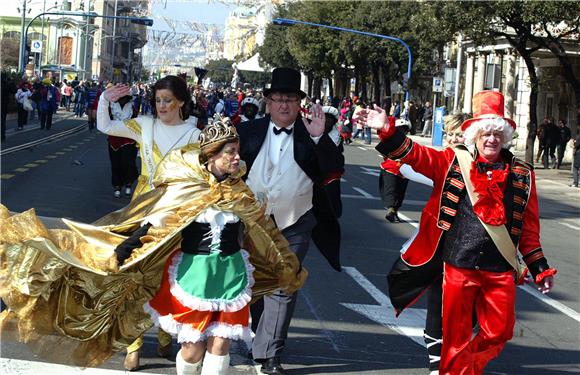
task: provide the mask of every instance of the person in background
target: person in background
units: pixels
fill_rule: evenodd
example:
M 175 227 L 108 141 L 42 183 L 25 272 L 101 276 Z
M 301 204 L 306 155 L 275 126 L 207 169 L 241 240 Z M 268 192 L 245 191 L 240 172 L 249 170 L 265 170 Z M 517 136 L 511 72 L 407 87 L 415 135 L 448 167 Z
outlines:
M 556 168 L 557 164 L 557 159 L 555 154 L 557 145 L 561 142 L 560 130 L 551 117 L 546 117 L 544 120 L 544 125 L 543 136 L 544 140 L 543 143 L 544 149 L 542 158 L 544 169 Z
M 346 98 L 342 103 L 342 107 L 340 111 L 340 116 L 339 120 L 341 123 L 340 129 L 342 138 L 344 144 L 349 145 L 352 141 L 353 125 L 352 120 L 352 116 L 354 112 L 354 107 L 351 103 L 350 98 Z
M 336 159 L 334 163 L 336 166 L 336 171 L 329 173 L 324 183 L 324 187 L 329 198 L 336 218 L 340 218 L 342 214 L 341 187 L 341 179 L 344 174 L 344 164 L 345 164 L 343 152 L 344 153 L 343 140 L 337 126 L 339 115 L 338 109 L 332 106 L 323 106 L 322 108 L 325 115 L 325 127 L 324 134 L 329 136 L 336 146 L 339 152 L 335 154 Z
M 41 108 L 40 129 L 50 130 L 52 125 L 53 116 L 56 112 L 58 108 L 58 104 L 60 101 L 60 93 L 58 89 L 54 86 L 50 78 L 46 78 L 42 80 L 43 86 L 40 91 L 41 95 L 40 110 Z
M 66 111 L 70 111 L 70 106 L 71 106 L 73 90 L 72 85 L 68 84 L 66 80 L 64 80 L 64 82 L 61 92 L 62 90 L 62 95 L 65 97 L 64 102 L 66 109 Z
M 527 271 L 518 264 L 516 253 L 518 249 L 539 290 L 547 294 L 553 287 L 556 270 L 549 266 L 542 249 L 539 237 L 540 225 L 534 172 L 530 165 L 514 157 L 508 150 L 516 126 L 514 121 L 503 116 L 504 102 L 501 92 L 483 91 L 474 95 L 474 117 L 462 123 L 466 147 L 461 145 L 438 150 L 417 144 L 389 124 L 383 111 L 379 109 L 361 114 L 369 125 L 378 130 L 381 141 L 376 149 L 384 155 L 411 165 L 418 172 L 432 179 L 434 183 L 433 192 L 421 216 L 419 231 L 406 245 L 402 258 L 404 262 L 396 262 L 388 277 L 390 298 L 398 314 L 405 308 L 414 303 L 426 285 L 430 285 L 438 273 L 429 270 L 430 263 L 435 271 L 439 271 L 442 263 L 444 271 L 442 315 L 443 341 L 439 371 L 440 375 L 457 374 L 481 374 L 489 361 L 498 356 L 512 336 L 515 323 L 515 302 L 516 282 L 522 282 Z M 413 269 L 421 273 L 412 284 L 407 277 L 402 284 L 399 276 L 411 273 Z M 474 308 L 480 329 L 474 337 L 472 330 Z M 504 200 L 504 195 L 514 198 Z
M 367 105 L 362 101 L 357 98 L 359 97 L 354 97 L 353 100 L 353 104 L 354 108 L 353 117 L 356 116 L 358 112 L 367 107 Z M 362 122 L 356 122 L 353 127 L 356 127 L 356 131 L 354 133 L 352 137 L 353 140 L 357 138 L 358 138 L 359 134 L 363 133 L 363 138 L 364 136 L 364 129 L 366 125 Z
M 90 83 L 89 87 L 86 92 L 86 97 L 85 106 L 88 118 L 88 127 L 91 132 L 95 129 L 96 125 L 97 117 L 97 109 L 99 97 L 101 95 L 101 91 L 98 86 L 97 82 L 94 81 Z
M 86 81 L 82 81 L 75 87 L 73 91 L 74 91 L 76 103 L 74 108 L 75 116 L 79 118 L 83 116 L 85 112 L 86 107 L 87 83 Z
M 1 140 L 3 143 L 6 139 L 6 122 L 8 110 L 9 100 L 17 91 L 16 87 L 14 83 L 8 76 L 6 72 L 2 71 L 1 74 L 1 79 L 0 88 L 1 92 L 0 99 L 1 100 L 0 104 L 1 118 L 0 116 L 1 124 Z
M 66 79 L 64 79 L 61 84 L 60 88 L 60 92 L 61 96 L 60 106 L 64 108 L 68 111 L 70 107 L 70 103 L 72 91 L 72 89 Z
M 239 107 L 238 97 L 237 97 L 235 93 L 230 93 L 232 94 L 229 94 L 225 102 L 225 112 L 226 116 L 231 118 L 237 114 Z
M 366 126 L 365 126 L 363 130 L 363 136 L 365 140 L 365 144 L 370 145 L 372 140 L 372 130 L 370 127 Z M 371 105 L 370 105 L 366 107 L 371 109 Z
M 35 113 L 40 122 L 41 112 L 40 106 L 41 98 L 42 81 L 36 76 L 32 78 L 32 87 L 31 89 L 32 93 L 31 100 L 33 105 L 33 109 L 31 117 L 31 121 L 35 117 Z
M 567 125 L 565 120 L 561 119 L 558 123 L 558 127 L 560 131 L 560 139 L 557 145 L 557 163 L 556 168 L 559 169 L 562 163 L 566 149 L 566 147 L 571 138 L 571 130 Z
M 573 158 L 572 169 L 573 181 L 571 185 L 569 186 L 578 187 L 579 187 L 580 167 L 580 135 L 577 135 L 573 142 Z
M 236 126 L 242 122 L 251 121 L 255 119 L 259 118 L 258 113 L 260 104 L 258 100 L 252 97 L 248 96 L 242 100 L 242 104 L 240 109 L 240 113 L 232 117 L 232 123 Z
M 432 130 L 432 126 L 433 110 L 429 101 L 426 101 L 424 106 L 424 110 L 422 118 L 423 123 L 424 123 L 421 136 L 426 137 L 431 136 Z
M 401 166 L 401 162 L 397 160 L 392 160 L 384 156 L 383 161 L 380 165 L 379 186 L 379 191 L 384 207 L 387 211 L 385 219 L 392 223 L 399 222 L 398 209 L 402 206 L 405 196 L 409 180 L 402 175 L 400 171 Z M 398 119 L 394 116 L 390 116 L 389 121 L 396 127 L 398 127 L 403 134 L 407 134 L 411 124 L 406 120 L 402 119 Z
M 418 113 L 418 109 L 414 101 L 410 100 L 412 101 L 409 101 L 408 114 L 408 121 L 409 119 L 411 125 L 410 132 L 411 136 L 416 134 L 417 127 Z
M 221 116 L 226 116 L 225 104 L 224 100 L 224 96 L 223 92 L 219 91 L 216 93 L 216 97 L 217 101 L 215 103 L 214 110 L 214 114 L 217 114 Z
M 28 121 L 28 110 L 25 106 L 25 102 L 30 103 L 30 97 L 32 96 L 32 92 L 29 85 L 27 81 L 23 80 L 18 84 L 18 89 L 15 95 L 17 106 L 18 113 L 17 126 L 17 130 L 22 130 L 24 126 Z
M 108 148 L 111 165 L 111 180 L 115 197 L 120 198 L 123 190 L 125 196 L 130 198 L 132 185 L 139 175 L 136 163 L 136 159 L 138 151 L 135 140 L 128 138 L 109 135 L 107 138 L 108 142 Z M 117 102 L 110 103 L 110 109 L 111 119 L 117 121 L 124 121 L 136 117 L 131 95 L 129 95 L 119 98 Z M 110 84 L 106 88 L 114 86 Z

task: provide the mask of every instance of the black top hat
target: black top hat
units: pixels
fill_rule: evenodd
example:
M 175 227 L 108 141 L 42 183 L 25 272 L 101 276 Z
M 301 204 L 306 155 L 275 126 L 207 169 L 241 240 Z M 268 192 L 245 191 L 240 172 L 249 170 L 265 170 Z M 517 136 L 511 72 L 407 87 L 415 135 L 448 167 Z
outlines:
M 300 89 L 300 85 L 301 79 L 300 72 L 291 68 L 277 68 L 273 70 L 272 75 L 271 87 L 264 90 L 264 96 L 268 96 L 271 92 L 294 93 L 298 93 L 302 99 L 308 95 Z

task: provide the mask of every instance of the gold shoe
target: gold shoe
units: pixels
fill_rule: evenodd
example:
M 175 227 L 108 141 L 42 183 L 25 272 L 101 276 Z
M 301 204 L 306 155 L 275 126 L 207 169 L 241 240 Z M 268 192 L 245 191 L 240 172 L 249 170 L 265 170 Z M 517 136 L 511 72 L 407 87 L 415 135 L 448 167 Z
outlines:
M 124 361 L 124 368 L 128 371 L 136 371 L 139 367 L 139 352 L 138 350 L 127 354 Z
M 159 344 L 157 348 L 157 352 L 160 357 L 168 359 L 172 357 L 173 351 L 172 343 L 170 341 L 170 343 L 164 346 L 160 344 Z

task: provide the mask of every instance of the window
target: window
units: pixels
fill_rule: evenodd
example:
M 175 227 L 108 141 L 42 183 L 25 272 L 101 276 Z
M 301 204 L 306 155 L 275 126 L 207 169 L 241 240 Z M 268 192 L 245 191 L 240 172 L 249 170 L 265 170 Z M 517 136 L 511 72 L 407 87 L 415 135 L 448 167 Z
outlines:
M 486 71 L 484 89 L 487 90 L 500 89 L 501 77 L 501 68 L 499 64 L 488 63 L 486 67 Z
M 553 110 L 554 98 L 551 96 L 547 96 L 546 101 L 546 116 L 544 117 L 552 118 L 553 116 Z

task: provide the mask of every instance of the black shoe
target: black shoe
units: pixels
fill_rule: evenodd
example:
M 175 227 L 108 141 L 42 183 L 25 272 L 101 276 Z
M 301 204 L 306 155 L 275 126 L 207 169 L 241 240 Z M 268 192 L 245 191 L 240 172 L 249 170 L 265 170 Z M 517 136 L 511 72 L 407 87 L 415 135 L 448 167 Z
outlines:
M 262 374 L 277 375 L 282 375 L 286 374 L 286 373 L 282 366 L 280 362 L 280 358 L 278 357 L 273 357 L 265 360 L 262 365 L 260 370 Z
M 394 208 L 389 208 L 385 217 L 389 222 L 393 223 L 398 219 L 396 210 L 392 209 Z

